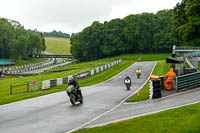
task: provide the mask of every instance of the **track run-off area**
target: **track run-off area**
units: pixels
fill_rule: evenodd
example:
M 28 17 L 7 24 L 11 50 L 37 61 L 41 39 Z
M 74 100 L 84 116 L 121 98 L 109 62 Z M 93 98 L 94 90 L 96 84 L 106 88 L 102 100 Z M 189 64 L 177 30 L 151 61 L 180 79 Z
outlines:
M 171 108 L 175 108 L 183 105 L 195 103 L 200 101 L 200 92 L 197 88 L 196 90 L 174 96 L 170 96 L 159 100 L 151 100 L 139 103 L 133 104 L 122 104 L 126 99 L 134 93 L 145 84 L 153 70 L 157 62 L 137 62 L 128 68 L 107 81 L 101 83 L 96 85 L 81 88 L 84 98 L 84 103 L 72 106 L 67 95 L 65 91 L 34 98 L 13 103 L 0 106 L 0 133 L 17 133 L 21 132 L 38 133 L 59 133 L 70 132 L 82 128 L 86 127 L 90 127 L 99 125 L 103 125 L 107 123 L 125 119 L 137 117 L 138 116 L 157 112 Z M 132 82 L 131 90 L 127 91 L 125 86 L 123 83 L 124 79 L 128 74 L 131 78 Z M 137 79 L 135 72 L 138 67 L 140 67 L 142 71 L 141 79 Z

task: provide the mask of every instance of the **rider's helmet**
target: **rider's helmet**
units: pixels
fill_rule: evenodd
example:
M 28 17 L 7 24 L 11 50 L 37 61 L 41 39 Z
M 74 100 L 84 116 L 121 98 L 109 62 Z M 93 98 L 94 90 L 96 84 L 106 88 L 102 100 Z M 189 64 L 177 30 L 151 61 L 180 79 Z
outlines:
M 69 83 L 72 83 L 74 81 L 73 77 L 69 77 Z

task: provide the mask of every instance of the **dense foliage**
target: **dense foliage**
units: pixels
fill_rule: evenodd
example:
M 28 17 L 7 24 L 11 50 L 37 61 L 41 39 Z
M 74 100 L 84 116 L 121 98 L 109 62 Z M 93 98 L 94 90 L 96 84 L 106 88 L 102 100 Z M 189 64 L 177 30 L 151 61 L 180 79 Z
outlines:
M 175 18 L 174 22 L 173 31 L 175 38 L 183 45 L 196 46 L 200 46 L 200 0 L 182 0 L 181 2 L 177 4 L 174 10 L 175 12 Z
M 66 33 L 62 33 L 64 32 L 53 30 L 55 31 L 49 32 L 44 32 L 44 36 L 47 37 L 55 37 L 66 38 L 70 38 L 70 35 Z
M 36 53 L 40 53 L 45 47 L 45 43 L 42 34 L 38 34 L 34 32 L 32 32 L 25 30 L 23 26 L 18 22 L 13 20 L 3 19 L 5 18 L 0 18 L 0 58 L 7 58 L 14 59 L 27 58 L 27 55 Z
M 117 55 L 125 53 L 158 53 L 171 52 L 172 45 L 175 44 L 172 35 L 172 22 L 174 15 L 173 10 L 163 10 L 155 14 L 149 13 L 145 13 L 133 15 L 128 16 L 123 19 L 114 19 L 108 22 L 101 23 L 97 21 L 93 22 L 93 24 L 82 31 L 78 33 L 71 36 L 71 52 L 74 57 L 81 61 L 85 61 L 92 60 L 105 57 Z

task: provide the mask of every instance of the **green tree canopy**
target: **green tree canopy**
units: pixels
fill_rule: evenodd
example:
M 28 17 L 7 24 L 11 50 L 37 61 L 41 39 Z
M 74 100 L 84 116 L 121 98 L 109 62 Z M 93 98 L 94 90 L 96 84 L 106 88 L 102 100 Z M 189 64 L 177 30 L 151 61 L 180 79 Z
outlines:
M 25 28 L 18 22 L 13 20 L 9 20 L 4 18 L 0 18 L 0 58 L 8 58 L 12 59 L 27 58 L 28 53 L 29 54 L 36 53 L 40 53 L 45 47 L 45 42 L 41 41 L 44 39 L 42 35 L 35 32 L 33 31 L 23 29 Z
M 81 61 L 93 60 L 105 57 L 113 56 L 125 53 L 154 53 L 167 52 L 171 52 L 172 45 L 175 43 L 171 33 L 172 29 L 172 23 L 174 15 L 174 10 L 162 10 L 156 14 L 148 13 L 136 14 L 130 15 L 122 19 L 114 19 L 108 22 L 101 23 L 97 21 L 93 22 L 94 23 L 83 30 L 83 31 L 78 33 L 71 36 L 71 52 L 74 57 Z

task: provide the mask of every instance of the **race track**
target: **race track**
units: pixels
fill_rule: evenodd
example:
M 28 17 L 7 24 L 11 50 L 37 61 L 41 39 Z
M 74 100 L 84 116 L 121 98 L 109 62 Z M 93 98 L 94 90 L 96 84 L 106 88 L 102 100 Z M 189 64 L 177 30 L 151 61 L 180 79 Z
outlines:
M 118 105 L 125 99 L 134 92 L 141 86 L 142 86 L 149 76 L 152 70 L 155 65 L 155 62 L 137 62 L 124 71 L 109 80 L 99 84 L 87 87 L 82 87 L 82 92 L 85 99 L 84 103 L 81 105 L 72 106 L 66 93 L 67 92 L 61 92 L 47 95 L 22 101 L 0 106 L 0 133 L 18 133 L 22 132 L 35 133 L 61 133 L 69 131 L 80 127 L 94 119 L 106 112 L 112 109 Z M 128 75 L 132 78 L 132 86 L 130 91 L 127 91 L 123 83 L 124 77 Z M 138 67 L 140 67 L 142 71 L 141 79 L 137 79 L 135 72 Z

